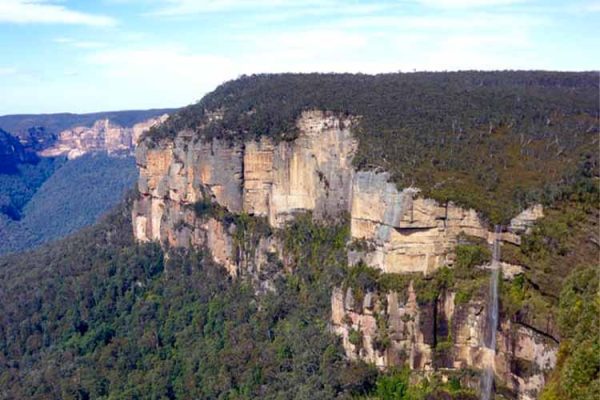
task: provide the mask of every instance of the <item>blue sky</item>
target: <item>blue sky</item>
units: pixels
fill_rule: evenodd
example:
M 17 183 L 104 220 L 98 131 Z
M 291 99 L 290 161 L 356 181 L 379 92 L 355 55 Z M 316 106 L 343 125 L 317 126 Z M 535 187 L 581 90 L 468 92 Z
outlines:
M 56 112 L 76 112 L 182 106 L 196 101 L 223 81 L 245 74 L 264 72 L 363 72 L 368 73 L 422 70 L 501 69 L 600 70 L 600 0 L 388 0 L 384 1 L 298 0 L 0 0 L 0 114 Z

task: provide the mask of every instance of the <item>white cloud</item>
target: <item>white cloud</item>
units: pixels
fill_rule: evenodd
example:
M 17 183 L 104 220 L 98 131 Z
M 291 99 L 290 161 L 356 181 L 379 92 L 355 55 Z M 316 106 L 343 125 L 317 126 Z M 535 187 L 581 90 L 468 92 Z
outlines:
M 362 29 L 388 29 L 396 31 L 415 30 L 425 30 L 432 32 L 447 30 L 463 31 L 468 30 L 488 31 L 492 30 L 500 32 L 504 29 L 510 30 L 530 28 L 548 23 L 547 19 L 542 16 L 521 15 L 512 13 L 507 14 L 477 12 L 475 13 L 463 13 L 457 16 L 439 15 L 411 16 L 371 16 L 356 18 L 345 18 L 338 21 L 335 25 L 343 28 Z
M 357 2 L 349 2 L 341 0 L 159 0 L 160 6 L 149 13 L 150 15 L 169 16 L 183 16 L 195 14 L 221 13 L 235 11 L 243 11 L 260 13 L 270 19 L 279 19 L 312 15 L 366 13 L 389 8 L 390 4 L 377 4 L 373 3 L 361 4 Z
M 600 1 L 596 0 L 594 1 L 589 1 L 582 4 L 578 7 L 581 10 L 585 12 L 589 12 L 593 13 L 600 12 Z
M 502 6 L 513 5 L 519 3 L 523 3 L 528 0 L 417 0 L 420 4 L 431 7 L 440 8 L 482 8 L 487 7 Z
M 0 76 L 15 75 L 18 71 L 16 68 L 12 67 L 0 67 Z
M 70 9 L 62 5 L 53 3 L 43 0 L 0 0 L 0 23 L 17 23 L 21 24 L 32 23 L 65 24 L 69 24 L 95 26 L 111 26 L 116 24 L 116 21 L 111 17 L 86 13 Z
M 107 43 L 96 41 L 79 40 L 66 37 L 60 37 L 53 39 L 53 42 L 77 48 L 84 49 L 96 49 L 106 47 L 108 46 Z
M 541 60 L 535 52 L 532 42 L 524 33 L 485 33 L 477 36 L 457 34 L 430 43 L 430 47 L 420 58 L 420 63 L 416 69 L 443 70 L 482 69 L 486 70 L 501 69 L 528 69 L 542 67 Z
M 129 98 L 144 99 L 149 103 L 142 106 L 163 106 L 167 104 L 179 105 L 183 102 L 192 102 L 200 98 L 202 94 L 214 88 L 219 82 L 236 77 L 235 71 L 239 69 L 232 60 L 222 56 L 192 52 L 182 47 L 163 45 L 159 45 L 151 47 L 124 47 L 99 50 L 84 57 L 85 71 L 91 69 L 98 71 L 94 78 L 104 83 L 103 89 L 123 97 L 123 99 L 113 99 L 118 102 Z

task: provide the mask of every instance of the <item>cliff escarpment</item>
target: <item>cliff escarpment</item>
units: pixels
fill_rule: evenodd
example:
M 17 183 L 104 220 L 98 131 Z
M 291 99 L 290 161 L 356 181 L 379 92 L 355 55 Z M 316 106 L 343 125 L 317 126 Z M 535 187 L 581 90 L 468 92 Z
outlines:
M 232 276 L 256 275 L 267 268 L 269 257 L 280 257 L 286 263 L 282 245 L 274 231 L 283 227 L 297 215 L 309 212 L 314 220 L 324 222 L 349 218 L 351 242 L 348 251 L 348 263 L 367 266 L 387 275 L 430 277 L 455 263 L 457 244 L 466 236 L 487 242 L 494 235 L 475 210 L 466 210 L 451 203 L 443 204 L 421 197 L 417 188 L 398 190 L 384 171 L 355 171 L 352 162 L 358 143 L 352 134 L 353 118 L 322 111 L 307 111 L 297 120 L 298 136 L 294 141 L 275 142 L 268 138 L 230 143 L 220 139 L 198 140 L 185 130 L 173 141 L 156 146 L 140 145 L 137 150 L 137 161 L 140 168 L 139 199 L 134 203 L 133 220 L 135 237 L 141 241 L 157 241 L 168 247 L 207 248 L 216 262 L 224 266 Z M 372 289 L 357 302 L 351 288 L 334 290 L 332 297 L 332 328 L 342 337 L 347 356 L 372 362 L 381 367 L 407 365 L 416 370 L 480 368 L 491 352 L 483 347 L 486 301 L 480 294 L 459 305 L 455 305 L 456 292 L 450 288 L 434 301 L 418 302 L 412 282 L 402 290 Z M 544 374 L 554 366 L 556 345 L 523 326 L 513 326 L 508 319 L 501 327 L 502 334 L 495 363 L 497 376 L 523 398 L 533 398 L 544 383 Z M 519 244 L 520 236 L 544 212 L 538 205 L 513 219 L 509 228 L 500 235 L 506 243 Z M 254 237 L 240 221 L 239 215 L 262 222 L 267 228 Z M 518 359 L 533 365 L 536 372 L 523 378 L 514 366 Z M 441 346 L 445 346 L 445 358 L 439 358 Z M 505 269 L 512 272 L 517 266 L 506 265 Z M 386 338 L 386 346 L 380 343 L 382 337 Z
M 115 123 L 107 118 L 95 121 L 92 126 L 78 126 L 63 130 L 57 136 L 55 141 L 50 147 L 43 149 L 40 153 L 41 156 L 48 157 L 67 156 L 70 160 L 91 152 L 123 153 L 128 154 L 134 149 L 143 133 L 155 126 L 165 121 L 168 115 L 164 114 L 134 124 L 130 127 L 125 127 Z
M 141 242 L 158 241 L 165 247 L 202 248 L 233 277 L 252 276 L 262 289 L 272 290 L 271 277 L 304 267 L 288 253 L 290 239 L 280 232 L 300 215 L 308 215 L 316 224 L 347 224 L 345 276 L 331 288 L 331 331 L 340 336 L 347 358 L 366 361 L 383 369 L 405 366 L 422 375 L 454 379 L 459 370 L 465 385 L 477 391 L 477 375 L 485 368 L 496 377 L 496 391 L 521 399 L 537 399 L 557 361 L 557 351 L 561 338 L 555 310 L 560 287 L 548 288 L 548 282 L 568 275 L 568 268 L 559 269 L 555 278 L 539 260 L 570 252 L 545 238 L 579 225 L 575 220 L 540 231 L 539 221 L 547 214 L 544 205 L 583 201 L 596 195 L 589 182 L 596 178 L 597 157 L 590 153 L 597 115 L 591 109 L 590 85 L 584 73 L 568 84 L 584 101 L 567 106 L 560 97 L 563 87 L 534 74 L 528 84 L 505 73 L 503 85 L 482 73 L 479 80 L 448 73 L 445 90 L 433 90 L 426 74 L 410 80 L 401 74 L 375 77 L 315 76 L 246 77 L 222 86 L 198 103 L 183 110 L 146 134 L 136 152 L 140 170 L 139 195 L 133 210 L 133 234 Z M 476 117 L 463 106 L 465 100 L 482 110 Z M 505 251 L 501 259 L 489 251 L 492 242 Z M 500 278 L 490 281 L 490 271 L 501 269 Z M 357 84 L 352 90 L 340 85 L 348 79 Z M 520 95 L 533 101 L 521 106 Z M 415 87 L 424 95 L 415 99 Z M 590 251 L 581 260 L 588 263 Z M 587 219 L 577 214 L 577 222 Z

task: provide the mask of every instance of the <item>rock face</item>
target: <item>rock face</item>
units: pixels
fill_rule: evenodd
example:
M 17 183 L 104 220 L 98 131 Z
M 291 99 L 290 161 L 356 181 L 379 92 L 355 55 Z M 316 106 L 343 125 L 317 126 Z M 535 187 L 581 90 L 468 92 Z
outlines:
M 298 213 L 309 212 L 319 221 L 350 216 L 351 238 L 362 246 L 350 246 L 348 257 L 350 264 L 361 261 L 386 273 L 421 273 L 427 275 L 444 266 L 451 266 L 454 260 L 454 249 L 461 234 L 465 234 L 491 241 L 495 235 L 475 211 L 421 197 L 415 188 L 398 189 L 383 172 L 353 170 L 352 159 L 358 144 L 350 132 L 354 119 L 320 111 L 303 112 L 297 123 L 299 134 L 295 141 L 275 143 L 267 137 L 243 142 L 198 139 L 193 132 L 181 131 L 172 141 L 155 144 L 142 142 L 135 152 L 140 170 L 139 188 L 140 197 L 133 206 L 134 236 L 141 241 L 158 241 L 166 246 L 201 247 L 209 249 L 215 261 L 224 266 L 233 277 L 248 272 L 259 273 L 269 267 L 269 255 L 282 255 L 281 246 L 273 235 L 241 230 L 242 225 L 223 215 L 250 215 L 264 222 L 268 230 L 280 228 Z M 405 293 L 366 293 L 363 299 L 354 298 L 351 290 L 335 289 L 332 295 L 332 329 L 341 336 L 348 357 L 367 360 L 382 368 L 407 363 L 414 369 L 457 368 L 476 367 L 491 354 L 482 347 L 485 328 L 485 299 L 479 298 L 464 304 L 455 304 L 455 293 L 447 293 L 435 303 L 420 304 L 411 284 Z M 543 383 L 544 372 L 555 363 L 556 347 L 543 342 L 537 333 L 522 327 L 514 327 L 506 320 L 503 325 L 495 364 L 497 376 L 524 399 L 533 398 Z M 502 233 L 503 241 L 517 244 L 520 240 L 519 233 L 525 231 L 542 213 L 540 208 L 515 218 L 512 231 Z M 502 267 L 507 278 L 520 273 L 519 266 L 506 265 Z M 523 360 L 521 364 L 533 365 L 526 377 L 517 370 L 515 360 Z
M 487 239 L 489 234 L 484 224 L 479 218 L 474 210 L 464 210 L 450 203 L 443 206 L 431 199 L 415 198 L 419 190 L 410 188 L 399 191 L 393 183 L 388 182 L 388 173 L 358 172 L 353 183 L 351 213 L 351 226 L 352 236 L 357 239 L 364 239 L 370 242 L 374 250 L 353 255 L 354 259 L 363 259 L 368 265 L 375 266 L 385 272 L 399 273 L 406 272 L 420 272 L 429 273 L 441 266 L 452 262 L 452 250 L 460 233 Z
M 453 261 L 452 250 L 460 233 L 488 239 L 490 232 L 474 210 L 464 210 L 452 204 L 441 205 L 432 200 L 418 197 L 418 189 L 410 188 L 399 191 L 389 180 L 388 174 L 369 171 L 354 172 L 351 162 L 357 145 L 350 132 L 351 118 L 341 119 L 330 113 L 313 111 L 305 112 L 297 122 L 300 134 L 296 141 L 275 143 L 268 138 L 232 144 L 214 139 L 210 141 L 194 141 L 192 132 L 181 132 L 173 142 L 153 148 L 143 144 L 137 149 L 137 161 L 140 168 L 139 192 L 143 195 L 135 210 L 135 235 L 140 240 L 156 240 L 186 246 L 200 244 L 191 240 L 196 236 L 184 230 L 180 234 L 173 229 L 183 223 L 193 226 L 190 206 L 199 201 L 213 201 L 234 213 L 244 212 L 256 216 L 266 217 L 272 227 L 279 228 L 299 212 L 311 211 L 316 219 L 335 218 L 350 214 L 352 238 L 368 241 L 373 251 L 351 253 L 351 261 L 362 259 L 386 272 L 430 272 Z
M 56 141 L 51 147 L 43 150 L 40 155 L 50 157 L 65 155 L 70 159 L 76 158 L 86 153 L 93 152 L 105 151 L 109 153 L 130 153 L 137 144 L 142 134 L 153 126 L 165 121 L 167 117 L 166 114 L 159 117 L 153 118 L 136 124 L 131 127 L 124 127 L 114 124 L 108 119 L 97 120 L 91 127 L 77 127 L 60 132 Z
M 407 365 L 412 369 L 424 371 L 447 369 L 463 370 L 468 368 L 477 369 L 484 365 L 493 365 L 496 378 L 516 394 L 519 399 L 536 399 L 545 382 L 545 377 L 556 365 L 557 344 L 546 337 L 526 327 L 503 321 L 497 333 L 498 343 L 495 355 L 483 345 L 487 322 L 486 313 L 487 302 L 485 298 L 477 298 L 465 303 L 457 303 L 455 293 L 447 292 L 436 301 L 420 303 L 411 284 L 405 293 L 371 293 L 358 303 L 354 298 L 350 287 L 345 291 L 336 288 L 332 295 L 332 330 L 340 336 L 347 355 L 354 359 L 362 359 L 383 368 L 396 365 Z
M 191 140 L 189 132 L 182 132 L 172 144 L 152 149 L 141 145 L 137 151 L 137 161 L 140 168 L 139 190 L 143 198 L 135 204 L 135 235 L 140 240 L 155 240 L 164 241 L 170 238 L 185 246 L 197 244 L 185 240 L 173 231 L 174 224 L 185 219 L 185 209 L 199 201 L 214 201 L 234 214 L 243 212 L 260 217 L 266 217 L 272 227 L 279 228 L 299 212 L 312 211 L 316 218 L 338 217 L 349 209 L 353 172 L 350 161 L 357 145 L 350 133 L 350 120 L 339 120 L 331 114 L 319 112 L 306 112 L 298 122 L 301 133 L 295 142 L 274 143 L 268 138 L 244 143 L 230 144 L 217 140 L 207 142 Z
M 543 217 L 544 217 L 543 208 L 542 204 L 537 204 L 524 210 L 510 221 L 509 229 L 513 232 L 518 233 L 528 232 L 529 228 L 532 226 L 535 221 Z

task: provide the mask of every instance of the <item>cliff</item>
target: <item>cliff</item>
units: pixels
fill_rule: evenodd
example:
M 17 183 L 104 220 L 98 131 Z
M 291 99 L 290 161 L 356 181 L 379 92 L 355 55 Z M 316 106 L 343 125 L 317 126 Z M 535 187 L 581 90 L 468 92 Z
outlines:
M 130 153 L 137 144 L 142 134 L 152 127 L 166 120 L 168 114 L 164 114 L 135 124 L 130 127 L 124 127 L 113 122 L 107 118 L 95 121 L 91 127 L 79 126 L 63 130 L 58 135 L 56 141 L 49 147 L 44 149 L 40 152 L 40 156 L 53 157 L 65 155 L 70 159 L 77 158 L 86 153 L 104 151 L 110 154 L 117 153 Z
M 168 247 L 207 248 L 216 262 L 224 266 L 232 276 L 254 273 L 264 268 L 269 254 L 283 255 L 281 243 L 269 232 L 281 228 L 297 214 L 310 212 L 317 222 L 349 218 L 352 243 L 348 251 L 349 264 L 364 263 L 384 274 L 418 274 L 431 277 L 442 267 L 453 266 L 456 246 L 463 235 L 491 242 L 494 235 L 476 211 L 463 209 L 450 202 L 446 204 L 422 197 L 416 188 L 397 189 L 384 171 L 355 171 L 352 162 L 358 144 L 351 131 L 356 118 L 316 110 L 304 112 L 296 122 L 298 133 L 296 140 L 276 142 L 267 136 L 242 142 L 216 139 L 199 139 L 189 130 L 182 130 L 174 140 L 156 144 L 142 141 L 136 152 L 140 175 L 138 186 L 140 194 L 133 211 L 134 236 L 141 241 L 157 241 Z M 456 293 L 449 289 L 435 301 L 418 302 L 412 282 L 404 292 L 392 291 L 369 292 L 358 303 L 350 289 L 336 288 L 332 294 L 332 330 L 342 337 L 348 357 L 364 359 L 383 368 L 406 363 L 415 370 L 480 368 L 492 354 L 483 346 L 486 329 L 486 298 L 480 294 L 466 302 L 457 303 Z M 556 363 L 556 344 L 532 329 L 503 320 L 499 329 L 499 340 L 494 364 L 496 376 L 522 399 L 534 398 L 543 385 L 545 375 Z M 254 238 L 251 253 L 241 250 L 239 221 L 226 215 L 241 215 L 266 221 L 269 227 L 264 235 Z M 518 245 L 522 233 L 544 214 L 541 206 L 536 206 L 516 216 L 501 237 L 504 242 Z M 521 267 L 504 264 L 505 279 L 522 273 Z M 380 340 L 384 335 L 390 343 L 382 347 Z M 529 366 L 524 373 L 522 363 Z

